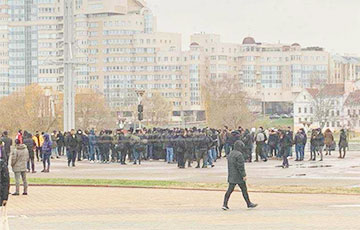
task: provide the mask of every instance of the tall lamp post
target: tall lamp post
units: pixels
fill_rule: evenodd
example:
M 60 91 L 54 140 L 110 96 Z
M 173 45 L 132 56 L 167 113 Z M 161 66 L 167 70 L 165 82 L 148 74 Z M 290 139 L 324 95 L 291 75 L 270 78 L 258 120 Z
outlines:
M 75 128 L 75 85 L 74 64 L 73 57 L 74 52 L 73 48 L 74 42 L 74 37 L 73 33 L 74 29 L 74 12 L 73 8 L 74 4 L 73 0 L 64 0 L 64 118 L 63 116 L 64 122 L 64 131 L 68 131 Z

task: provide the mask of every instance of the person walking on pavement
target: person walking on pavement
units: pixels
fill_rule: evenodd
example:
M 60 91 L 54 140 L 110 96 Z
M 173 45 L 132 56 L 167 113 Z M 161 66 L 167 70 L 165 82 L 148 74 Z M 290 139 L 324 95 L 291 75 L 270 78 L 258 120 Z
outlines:
M 10 184 L 10 180 L 8 167 L 7 160 L 5 153 L 4 144 L 1 140 L 0 143 L 0 206 L 6 206 L 9 194 Z
M 24 189 L 23 195 L 27 195 L 28 186 L 26 178 L 26 175 L 27 163 L 29 159 L 29 153 L 27 148 L 26 145 L 21 143 L 19 139 L 15 139 L 15 147 L 12 152 L 11 155 L 11 163 L 12 169 L 15 175 L 16 187 L 16 191 L 12 195 L 18 196 L 20 193 L 20 175 L 22 178 Z
M 243 142 L 239 140 L 234 143 L 234 150 L 232 150 L 227 158 L 228 162 L 228 180 L 229 186 L 224 198 L 224 201 L 222 209 L 225 210 L 229 210 L 228 203 L 231 195 L 234 190 L 236 185 L 240 187 L 243 197 L 247 204 L 247 208 L 254 208 L 258 205 L 251 202 L 248 194 L 246 182 L 247 179 L 245 169 L 245 161 L 243 155 L 246 150 Z

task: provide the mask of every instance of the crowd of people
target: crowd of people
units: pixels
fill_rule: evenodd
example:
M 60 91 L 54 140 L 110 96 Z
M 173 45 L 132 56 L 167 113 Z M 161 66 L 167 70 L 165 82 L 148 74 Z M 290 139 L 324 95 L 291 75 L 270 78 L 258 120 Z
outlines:
M 42 173 L 50 173 L 51 159 L 59 158 L 66 155 L 68 167 L 75 167 L 77 161 L 87 160 L 93 163 L 118 163 L 124 165 L 129 162 L 140 165 L 143 160 L 163 160 L 169 164 L 177 164 L 178 168 L 192 167 L 194 161 L 197 168 L 214 167 L 217 160 L 222 157 L 228 157 L 236 142 L 241 142 L 243 146 L 241 150 L 246 163 L 253 162 L 253 155 L 255 155 L 255 162 L 262 161 L 266 162 L 270 158 L 283 159 L 282 168 L 289 168 L 288 158 L 293 156 L 293 145 L 296 153 L 296 161 L 303 161 L 305 157 L 305 147 L 310 144 L 310 160 L 315 161 L 318 155 L 322 162 L 324 155 L 330 155 L 336 148 L 334 134 L 328 129 L 323 133 L 321 129 L 313 129 L 308 136 L 304 129 L 300 129 L 294 134 L 290 127 L 283 130 L 271 129 L 265 130 L 261 127 L 257 129 L 244 129 L 240 127 L 234 131 L 225 126 L 223 129 L 214 129 L 208 128 L 200 129 L 196 128 L 186 129 L 177 128 L 171 129 L 159 129 L 161 128 L 129 130 L 118 129 L 114 133 L 110 130 L 104 130 L 97 132 L 93 129 L 84 131 L 80 130 L 67 132 L 54 131 L 49 134 L 36 131 L 34 135 L 27 131 L 19 130 L 14 141 L 9 137 L 7 131 L 3 132 L 0 142 L 0 167 L 7 167 L 11 154 L 11 160 L 10 164 L 15 175 L 16 185 L 16 191 L 13 195 L 19 195 L 20 177 L 24 184 L 24 195 L 27 194 L 26 172 L 36 173 L 35 166 L 35 161 L 41 161 L 43 166 Z M 346 130 L 341 129 L 338 143 L 339 153 L 339 158 L 345 158 L 348 141 Z

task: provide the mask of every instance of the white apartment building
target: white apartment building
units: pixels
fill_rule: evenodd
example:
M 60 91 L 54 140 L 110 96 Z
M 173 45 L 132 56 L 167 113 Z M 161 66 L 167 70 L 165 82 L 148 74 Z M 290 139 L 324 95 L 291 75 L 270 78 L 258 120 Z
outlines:
M 358 87 L 359 84 L 353 83 L 341 84 L 328 84 L 320 89 L 305 89 L 295 98 L 294 105 L 294 129 L 296 130 L 300 128 L 310 129 L 322 127 L 330 129 L 334 131 L 338 131 L 343 128 L 350 129 L 357 131 L 360 131 L 360 91 Z M 356 88 L 348 86 L 347 84 L 357 86 Z

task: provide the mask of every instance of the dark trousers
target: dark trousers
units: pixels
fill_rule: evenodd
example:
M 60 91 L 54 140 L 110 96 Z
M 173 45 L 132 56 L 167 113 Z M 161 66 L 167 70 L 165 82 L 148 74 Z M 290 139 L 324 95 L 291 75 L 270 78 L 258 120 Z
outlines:
M 270 150 L 270 156 L 272 157 L 276 157 L 277 155 L 277 150 L 276 146 L 269 146 Z
M 51 153 L 49 154 L 43 154 L 43 165 L 44 169 L 46 169 L 46 165 L 49 167 L 47 168 L 49 171 L 50 165 L 50 159 Z
M 314 160 L 315 162 L 316 158 L 316 146 L 315 145 L 311 145 L 310 148 L 310 154 L 311 152 L 310 160 Z
M 218 148 L 218 156 L 220 159 L 222 155 L 222 151 L 224 148 L 224 144 L 220 144 Z
M 290 148 L 292 147 L 287 147 L 287 146 L 285 147 L 281 147 L 281 151 L 280 153 L 282 157 L 283 161 L 282 165 L 284 166 L 282 167 L 289 167 L 289 163 L 287 158 L 288 156 L 289 148 Z
M 346 147 L 339 147 L 339 153 L 340 157 L 339 155 L 340 158 L 345 158 L 346 152 Z M 342 154 L 343 151 L 343 156 Z
M 30 172 L 30 170 L 33 172 L 35 172 L 35 166 L 34 157 L 34 153 L 32 150 L 29 154 L 29 161 L 27 163 L 27 168 Z
M 62 145 L 58 145 L 57 147 L 58 149 L 58 153 L 60 156 L 64 155 L 63 150 L 63 146 Z
M 38 162 L 41 158 L 42 161 L 42 148 L 40 147 L 36 147 L 36 157 Z
M 237 184 L 240 188 L 242 192 L 243 197 L 247 204 L 248 207 L 251 204 L 247 190 L 246 182 L 244 181 L 243 183 Z M 235 188 L 236 184 L 229 183 L 229 186 L 224 198 L 224 206 L 226 206 L 227 208 L 228 202 L 229 200 L 231 195 Z
M 79 146 L 78 148 L 78 152 L 77 157 L 78 155 L 78 161 L 81 161 L 82 149 L 83 151 L 82 146 Z
M 256 161 L 260 160 L 259 159 L 259 155 L 261 159 L 266 160 L 267 158 L 265 154 L 264 155 L 265 145 L 264 143 L 257 143 L 256 146 Z
M 103 147 L 102 157 L 102 161 L 105 162 L 105 161 L 108 162 L 110 161 L 110 148 L 105 147 L 104 149 Z
M 74 165 L 75 167 L 75 163 L 77 155 L 77 154 L 76 150 L 72 149 L 68 149 L 67 152 L 68 165 L 69 167 L 71 162 L 73 167 Z
M 178 152 L 177 157 L 178 167 L 183 168 L 185 167 L 185 159 L 184 161 L 185 155 L 183 151 L 180 152 Z

